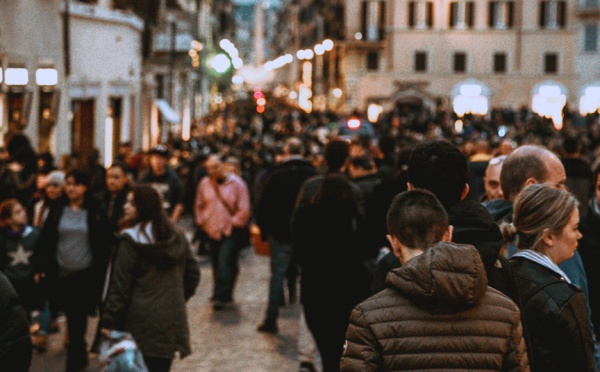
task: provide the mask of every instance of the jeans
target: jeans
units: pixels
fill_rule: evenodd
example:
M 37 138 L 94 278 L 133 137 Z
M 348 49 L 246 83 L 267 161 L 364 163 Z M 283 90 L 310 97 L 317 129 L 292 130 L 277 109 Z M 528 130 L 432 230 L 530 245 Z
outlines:
M 270 259 L 271 273 L 269 289 L 269 302 L 267 310 L 266 319 L 268 321 L 274 321 L 278 318 L 279 307 L 284 301 L 284 294 L 283 290 L 286 273 L 292 259 L 293 249 L 291 244 L 277 241 L 272 238 L 269 238 L 270 252 Z
M 238 264 L 239 248 L 237 242 L 239 238 L 239 231 L 234 229 L 229 237 L 224 237 L 220 240 L 216 240 L 210 239 L 209 241 L 214 283 L 213 298 L 220 301 L 231 301 L 235 283 L 238 273 Z

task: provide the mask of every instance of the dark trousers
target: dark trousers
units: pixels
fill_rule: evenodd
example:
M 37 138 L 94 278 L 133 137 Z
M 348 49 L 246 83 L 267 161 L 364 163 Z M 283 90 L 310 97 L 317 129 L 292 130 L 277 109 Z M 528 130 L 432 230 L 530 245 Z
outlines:
M 172 359 L 163 358 L 157 357 L 144 357 L 144 362 L 149 372 L 169 372 L 172 364 Z
M 234 229 L 229 237 L 224 237 L 220 240 L 209 240 L 214 282 L 213 298 L 222 301 L 231 301 L 233 296 L 234 288 L 239 269 L 238 264 L 238 260 L 240 248 L 238 243 L 239 235 L 239 230 Z
M 59 307 L 64 311 L 67 321 L 67 332 L 69 339 L 69 343 L 67 347 L 67 371 L 77 371 L 88 365 L 88 356 L 85 338 L 87 326 L 87 316 L 91 312 L 91 308 L 93 281 L 93 276 L 91 270 L 83 270 L 58 279 L 57 286 Z

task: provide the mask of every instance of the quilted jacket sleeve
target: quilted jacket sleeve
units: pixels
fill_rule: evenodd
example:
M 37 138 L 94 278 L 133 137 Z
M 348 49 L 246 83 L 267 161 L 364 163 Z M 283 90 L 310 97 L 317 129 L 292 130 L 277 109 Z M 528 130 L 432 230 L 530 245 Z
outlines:
M 509 346 L 506 354 L 504 358 L 504 364 L 502 370 L 505 371 L 530 371 L 529 363 L 526 348 L 526 344 L 523 335 L 523 331 L 521 321 L 520 312 L 516 315 L 509 341 Z
M 350 323 L 346 333 L 346 341 L 344 345 L 344 352 L 340 364 L 341 371 L 359 371 L 363 372 L 374 371 L 382 371 L 382 358 L 379 344 L 370 328 L 362 310 L 355 308 L 352 312 L 350 318 Z

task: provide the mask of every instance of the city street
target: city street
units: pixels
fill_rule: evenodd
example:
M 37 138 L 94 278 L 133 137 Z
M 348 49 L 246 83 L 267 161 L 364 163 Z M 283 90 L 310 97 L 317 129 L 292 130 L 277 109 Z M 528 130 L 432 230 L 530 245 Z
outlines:
M 268 293 L 269 258 L 257 256 L 250 247 L 244 250 L 240 259 L 240 274 L 235 294 L 235 307 L 213 312 L 209 299 L 212 288 L 212 276 L 208 257 L 202 257 L 200 262 L 202 278 L 196 294 L 188 303 L 188 313 L 193 354 L 182 360 L 175 360 L 171 371 L 227 372 L 231 371 L 260 372 L 270 371 L 285 372 L 298 370 L 297 350 L 299 305 L 295 304 L 282 309 L 279 324 L 280 331 L 278 335 L 263 334 L 256 331 L 256 326 L 261 322 L 264 315 Z M 63 345 L 66 323 L 60 322 L 61 332 L 50 336 L 48 352 L 42 354 L 34 352 L 31 371 L 63 372 L 66 353 Z M 100 371 L 97 357 L 91 353 L 89 366 L 85 371 Z M 96 327 L 97 318 L 89 318 L 88 340 L 90 344 Z M 189 220 L 184 220 L 180 225 L 184 227 L 189 226 Z

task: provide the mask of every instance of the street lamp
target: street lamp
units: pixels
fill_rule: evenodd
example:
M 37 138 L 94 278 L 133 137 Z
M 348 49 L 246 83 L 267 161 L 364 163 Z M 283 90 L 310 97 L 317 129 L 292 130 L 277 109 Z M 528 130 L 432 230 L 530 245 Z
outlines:
M 221 74 L 226 72 L 231 66 L 231 62 L 229 58 L 223 54 L 217 54 L 216 56 L 212 58 L 210 62 L 210 66 L 218 73 Z

